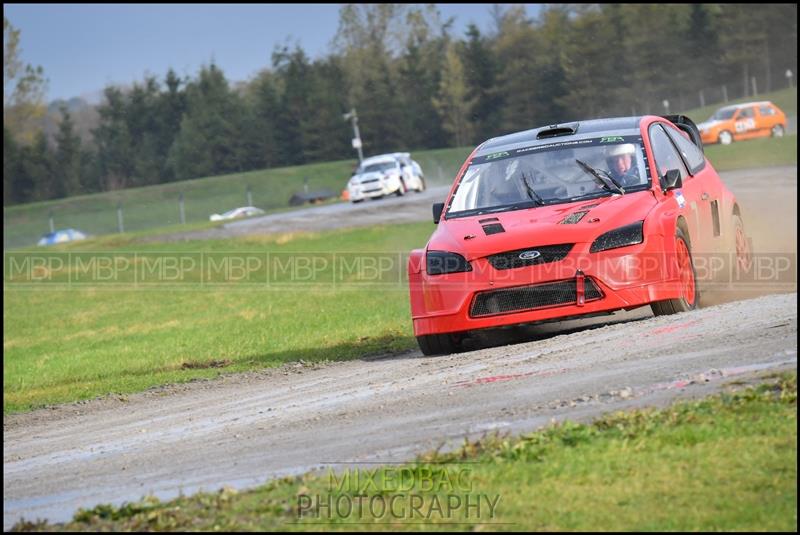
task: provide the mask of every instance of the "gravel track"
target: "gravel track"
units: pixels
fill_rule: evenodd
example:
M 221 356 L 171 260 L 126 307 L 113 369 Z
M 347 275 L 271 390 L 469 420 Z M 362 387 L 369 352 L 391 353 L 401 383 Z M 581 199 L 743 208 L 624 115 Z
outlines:
M 404 461 L 435 447 L 454 447 L 464 439 L 495 430 L 517 433 L 534 429 L 554 419 L 584 420 L 608 411 L 635 406 L 664 404 L 677 397 L 698 396 L 721 388 L 729 377 L 748 378 L 763 370 L 797 369 L 797 297 L 795 285 L 756 288 L 757 299 L 730 302 L 675 316 L 653 318 L 646 308 L 605 318 L 544 325 L 527 330 L 527 342 L 442 357 L 424 357 L 417 351 L 321 365 L 291 364 L 278 369 L 225 376 L 216 380 L 169 386 L 122 398 L 110 397 L 4 417 L 4 528 L 20 518 L 66 520 L 79 507 L 136 500 L 150 492 L 162 498 L 229 485 L 242 488 L 263 483 L 271 478 L 347 462 Z M 796 253 L 796 167 L 780 167 L 722 173 L 742 204 L 746 229 L 754 237 L 755 252 Z M 190 233 L 168 239 L 206 238 L 289 230 L 306 230 L 430 218 L 430 204 L 445 195 L 445 188 L 433 188 L 417 196 L 351 205 L 332 205 L 227 224 L 213 236 Z M 744 297 L 729 291 L 721 302 Z

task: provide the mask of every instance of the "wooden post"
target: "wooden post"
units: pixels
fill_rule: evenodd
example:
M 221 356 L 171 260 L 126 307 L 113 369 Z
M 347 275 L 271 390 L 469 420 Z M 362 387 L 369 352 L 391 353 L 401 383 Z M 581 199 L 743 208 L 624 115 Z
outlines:
M 250 185 L 249 184 L 246 186 L 247 206 L 253 206 L 252 197 L 252 193 Z
M 184 195 L 182 191 L 181 191 L 179 195 L 179 204 L 180 218 L 180 222 L 181 224 L 185 224 L 185 214 L 184 199 Z
M 50 232 L 53 233 L 55 232 L 53 211 L 51 209 L 49 212 L 49 224 Z

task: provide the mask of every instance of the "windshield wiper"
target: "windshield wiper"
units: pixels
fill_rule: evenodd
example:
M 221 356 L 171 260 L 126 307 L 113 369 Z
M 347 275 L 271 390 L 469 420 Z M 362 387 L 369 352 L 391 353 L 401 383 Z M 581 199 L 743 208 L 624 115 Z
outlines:
M 602 172 L 599 170 L 592 167 L 580 160 L 576 159 L 581 168 L 595 178 L 597 183 L 601 185 L 605 189 L 614 193 L 625 194 L 624 188 L 614 180 L 610 174 Z
M 521 177 L 523 184 L 525 187 L 529 198 L 534 201 L 537 205 L 541 206 L 545 204 L 545 202 L 541 196 L 537 193 L 529 183 L 524 173 L 521 173 Z

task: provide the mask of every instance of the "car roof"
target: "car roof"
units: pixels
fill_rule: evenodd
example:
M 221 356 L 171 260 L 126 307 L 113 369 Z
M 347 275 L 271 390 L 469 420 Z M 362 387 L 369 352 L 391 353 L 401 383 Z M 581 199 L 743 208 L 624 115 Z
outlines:
M 366 165 L 370 164 L 388 162 L 396 162 L 397 158 L 393 155 L 380 155 L 366 158 L 362 161 L 362 165 Z
M 607 118 L 563 123 L 541 127 L 492 138 L 482 144 L 476 156 L 482 155 L 502 149 L 506 150 L 526 146 L 533 146 L 554 143 L 559 141 L 583 139 L 593 137 L 600 133 L 611 133 L 617 135 L 635 135 L 640 133 L 639 126 L 642 116 Z M 569 127 L 574 129 L 576 133 L 565 136 L 549 137 L 537 140 L 537 135 L 541 132 L 555 127 Z

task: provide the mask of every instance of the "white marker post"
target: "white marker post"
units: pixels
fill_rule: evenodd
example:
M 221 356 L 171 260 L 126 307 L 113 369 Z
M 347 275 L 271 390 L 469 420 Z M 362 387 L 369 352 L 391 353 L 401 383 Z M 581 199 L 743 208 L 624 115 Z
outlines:
M 123 218 L 122 207 L 122 203 L 123 202 L 119 201 L 117 207 L 118 229 L 119 233 L 124 233 Z

